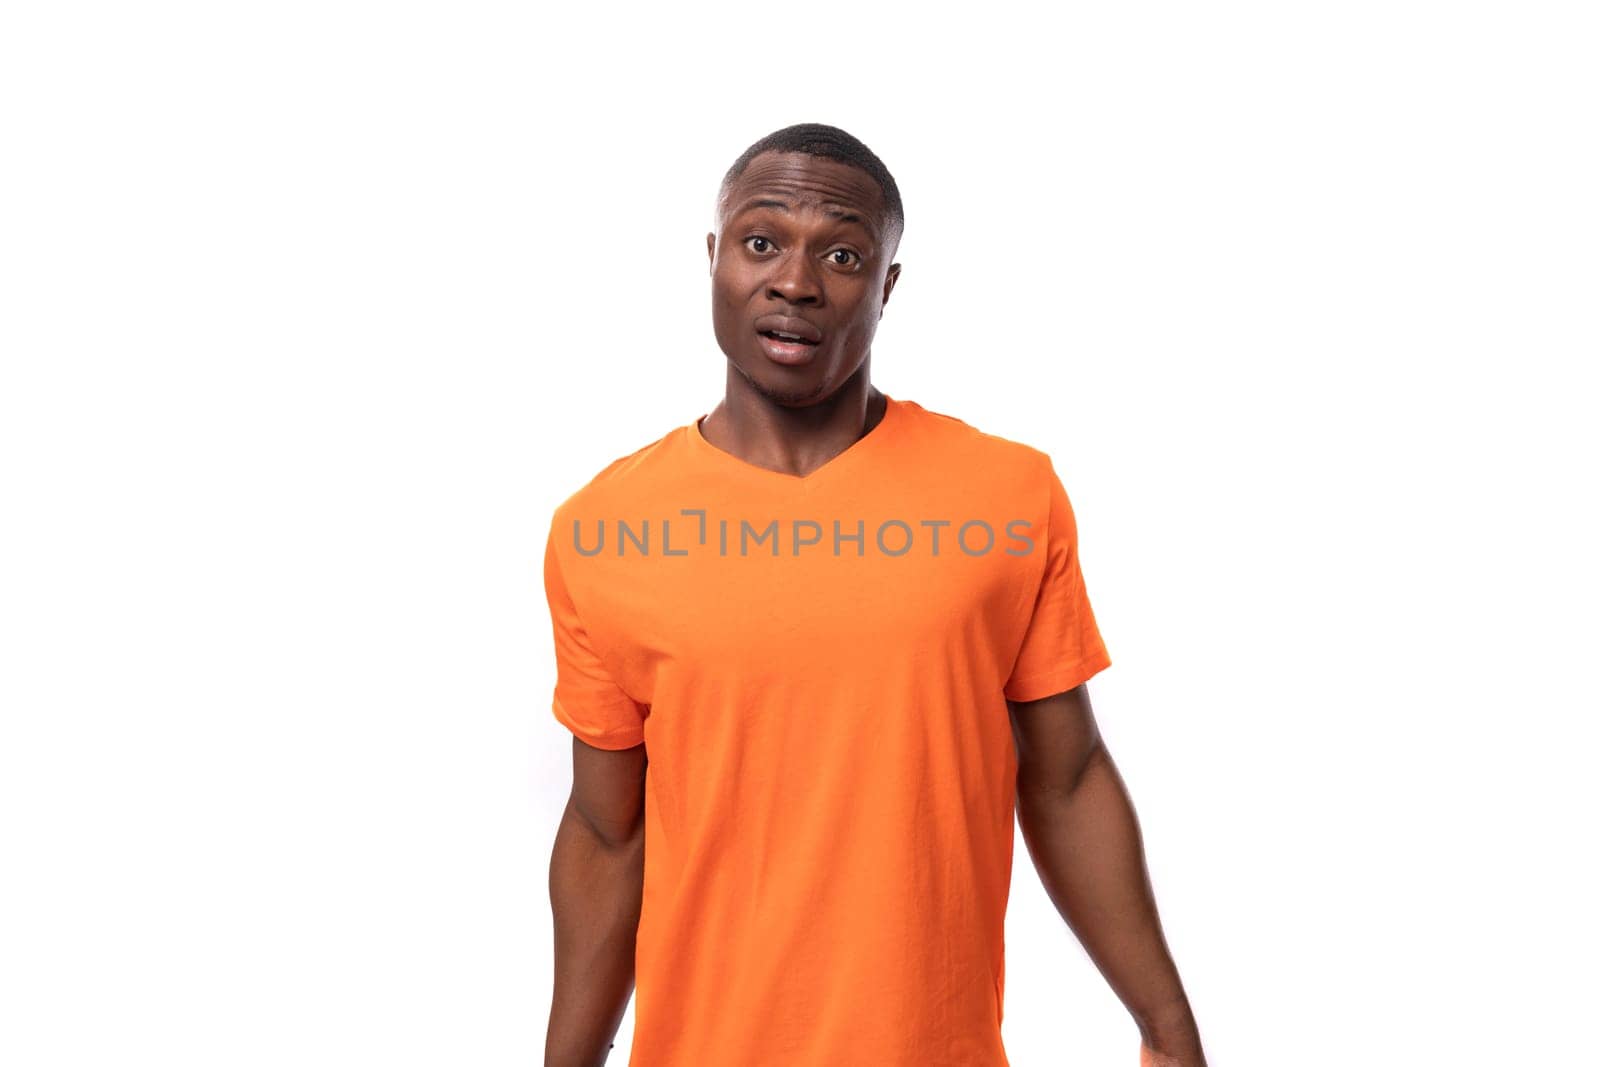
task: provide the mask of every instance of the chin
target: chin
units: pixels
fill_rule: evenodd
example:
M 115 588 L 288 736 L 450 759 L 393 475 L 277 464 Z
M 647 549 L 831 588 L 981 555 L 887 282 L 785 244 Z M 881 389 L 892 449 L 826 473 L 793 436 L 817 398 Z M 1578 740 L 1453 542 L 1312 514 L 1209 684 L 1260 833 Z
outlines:
M 825 398 L 830 392 L 830 378 L 824 374 L 810 382 L 804 380 L 796 381 L 792 377 L 787 380 L 752 374 L 740 365 L 740 372 L 754 390 L 768 400 L 783 406 L 794 407 L 808 406 Z

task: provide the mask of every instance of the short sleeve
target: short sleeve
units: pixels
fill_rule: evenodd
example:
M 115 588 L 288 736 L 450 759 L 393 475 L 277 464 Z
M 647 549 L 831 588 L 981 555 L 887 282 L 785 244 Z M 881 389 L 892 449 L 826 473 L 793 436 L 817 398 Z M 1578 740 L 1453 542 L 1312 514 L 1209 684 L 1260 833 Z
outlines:
M 606 749 L 626 749 L 642 743 L 645 708 L 628 696 L 612 678 L 590 640 L 590 636 L 579 616 L 564 577 L 556 543 L 557 532 L 553 525 L 547 544 L 544 563 L 544 579 L 553 632 L 557 675 L 553 699 L 553 715 L 577 737 L 591 746 Z
M 1049 497 L 1044 548 L 1046 555 L 1040 585 L 1020 650 L 1004 689 L 1005 699 L 1018 702 L 1035 700 L 1071 690 L 1111 664 L 1088 598 L 1079 557 L 1076 520 L 1069 498 L 1051 462 L 1046 463 Z

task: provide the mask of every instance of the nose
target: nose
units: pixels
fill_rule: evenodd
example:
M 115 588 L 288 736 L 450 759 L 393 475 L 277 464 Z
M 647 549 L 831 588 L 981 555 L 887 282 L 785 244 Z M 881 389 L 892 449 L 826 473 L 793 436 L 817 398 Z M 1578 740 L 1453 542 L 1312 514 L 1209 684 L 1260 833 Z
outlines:
M 795 305 L 815 306 L 822 302 L 822 286 L 809 252 L 802 247 L 788 252 L 775 263 L 768 285 L 768 296 Z

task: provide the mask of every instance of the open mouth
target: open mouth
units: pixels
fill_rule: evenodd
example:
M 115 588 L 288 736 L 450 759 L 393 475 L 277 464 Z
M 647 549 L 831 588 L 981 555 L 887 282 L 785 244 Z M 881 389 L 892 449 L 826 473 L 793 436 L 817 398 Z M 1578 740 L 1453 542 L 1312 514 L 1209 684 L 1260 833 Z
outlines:
M 764 336 L 784 344 L 791 344 L 812 346 L 820 342 L 798 335 L 776 330 L 761 330 L 757 332 Z
M 823 330 L 814 323 L 800 316 L 773 313 L 760 316 L 752 324 L 759 339 L 759 343 L 767 358 L 781 365 L 796 367 L 804 366 L 815 359 L 817 350 L 824 338 Z

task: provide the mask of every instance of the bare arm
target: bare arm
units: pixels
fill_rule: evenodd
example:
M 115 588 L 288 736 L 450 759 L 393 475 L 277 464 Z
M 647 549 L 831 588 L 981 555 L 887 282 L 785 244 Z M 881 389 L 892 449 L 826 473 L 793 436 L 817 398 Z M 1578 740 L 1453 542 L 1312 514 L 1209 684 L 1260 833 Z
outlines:
M 553 845 L 549 881 L 554 923 L 554 990 L 546 1042 L 545 1067 L 598 1067 L 605 1063 L 635 984 L 634 955 L 643 888 L 643 788 L 647 759 L 644 745 L 622 750 L 597 749 L 573 737 L 573 788 Z
M 1141 1062 L 1148 1067 L 1206 1067 L 1198 1029 L 1163 934 L 1145 864 L 1142 838 L 1131 800 L 1097 729 L 1086 686 L 1039 700 L 1009 704 L 1018 754 L 1018 817 L 1027 849 L 1049 897 L 1134 1019 L 1141 1034 Z

